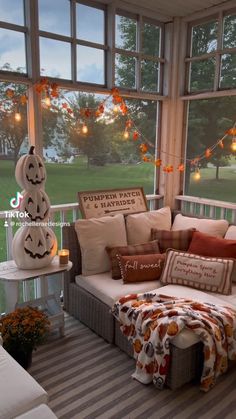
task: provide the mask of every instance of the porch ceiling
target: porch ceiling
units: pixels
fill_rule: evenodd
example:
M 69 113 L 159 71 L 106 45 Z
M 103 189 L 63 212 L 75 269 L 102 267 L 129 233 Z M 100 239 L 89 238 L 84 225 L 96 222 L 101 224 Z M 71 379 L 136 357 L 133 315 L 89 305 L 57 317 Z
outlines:
M 165 22 L 169 21 L 173 19 L 173 17 L 182 17 L 190 15 L 196 12 L 202 11 L 210 8 L 214 6 L 220 5 L 225 3 L 229 3 L 228 0 L 223 0 L 225 1 L 219 0 L 145 0 L 145 2 L 141 2 L 140 0 L 126 0 L 126 4 L 128 3 L 133 5 L 133 6 L 138 8 L 142 5 L 147 10 L 154 12 L 159 15 L 159 19 Z

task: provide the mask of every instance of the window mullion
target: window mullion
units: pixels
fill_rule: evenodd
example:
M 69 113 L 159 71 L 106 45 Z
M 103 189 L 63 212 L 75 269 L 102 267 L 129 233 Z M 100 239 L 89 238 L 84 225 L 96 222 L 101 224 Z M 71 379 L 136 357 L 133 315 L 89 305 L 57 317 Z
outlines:
M 218 27 L 217 47 L 218 52 L 219 51 L 222 51 L 223 43 L 223 13 L 222 10 L 219 14 Z M 216 56 L 216 66 L 215 70 L 214 87 L 214 91 L 217 91 L 219 88 L 220 84 L 221 64 L 221 56 L 222 55 L 218 54 Z
M 77 79 L 77 52 L 76 33 L 76 2 L 77 1 L 73 0 L 71 2 L 70 14 L 71 18 L 71 35 L 72 39 L 71 46 L 71 69 L 72 75 L 71 73 L 72 81 L 75 83 Z
M 25 12 L 26 24 L 28 28 L 26 39 L 27 47 L 26 49 L 28 74 L 32 81 L 34 83 L 38 81 L 40 77 L 40 68 L 39 45 L 38 11 L 38 0 L 33 1 L 29 0 L 25 0 Z M 43 155 L 43 139 L 42 118 L 41 95 L 37 93 L 33 85 L 29 88 L 28 97 L 28 129 L 29 143 L 35 146 L 37 154 Z
M 137 22 L 137 42 L 136 40 L 138 56 L 136 60 L 136 87 L 138 93 L 141 89 L 141 60 L 142 42 L 142 38 L 143 22 L 141 14 Z
M 106 63 L 106 73 L 107 85 L 108 89 L 112 89 L 115 84 L 115 12 L 116 12 L 114 4 L 109 4 L 107 7 L 107 38 L 106 42 L 108 46 L 107 56 Z

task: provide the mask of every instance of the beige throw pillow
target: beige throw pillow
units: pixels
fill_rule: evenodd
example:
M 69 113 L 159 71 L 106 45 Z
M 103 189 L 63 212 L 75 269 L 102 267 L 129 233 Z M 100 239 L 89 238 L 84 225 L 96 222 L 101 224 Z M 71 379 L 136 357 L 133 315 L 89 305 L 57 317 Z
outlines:
M 179 214 L 175 217 L 173 225 L 171 230 L 175 231 L 178 230 L 183 230 L 193 228 L 203 233 L 205 233 L 214 236 L 224 237 L 229 225 L 228 221 L 224 220 L 218 220 L 204 219 L 184 216 L 181 214 Z
M 225 239 L 232 240 L 236 240 L 236 226 L 232 225 L 230 226 L 229 227 L 224 237 Z
M 81 249 L 82 261 L 82 273 L 84 276 L 93 275 L 104 272 L 109 271 L 111 267 L 111 263 L 108 255 L 106 251 L 106 247 L 123 246 L 127 245 L 126 231 L 124 217 L 121 213 L 114 216 L 107 216 L 99 218 L 93 218 L 86 220 L 82 219 L 75 222 L 75 228 Z
M 127 215 L 126 222 L 127 236 L 128 244 L 139 244 L 151 241 L 151 229 L 153 228 L 163 230 L 171 230 L 171 211 L 169 207 L 164 207 L 160 209 L 155 211 L 150 211 L 142 213 L 136 214 Z
M 172 249 L 168 249 L 166 255 L 166 260 L 161 279 L 161 283 L 164 285 L 169 284 L 182 285 L 198 289 L 204 291 L 214 292 L 227 295 L 232 293 L 231 292 L 232 275 L 234 266 L 234 259 L 227 259 L 212 257 L 205 257 L 184 252 L 177 251 Z

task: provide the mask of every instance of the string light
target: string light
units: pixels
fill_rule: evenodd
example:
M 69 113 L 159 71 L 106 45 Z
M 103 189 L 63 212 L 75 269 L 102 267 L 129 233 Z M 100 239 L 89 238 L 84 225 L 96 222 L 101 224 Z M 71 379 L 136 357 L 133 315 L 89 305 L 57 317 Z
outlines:
M 235 151 L 236 153 L 236 138 L 234 138 L 232 139 L 231 148 L 234 153 Z
M 120 94 L 118 89 L 114 88 L 104 101 L 102 101 L 96 109 L 88 108 L 80 108 L 80 112 L 82 125 L 81 131 L 84 135 L 88 133 L 88 128 L 85 123 L 82 122 L 84 118 L 94 117 L 99 118 L 104 112 L 104 104 L 112 97 L 114 115 L 120 112 L 124 115 L 127 115 L 125 125 L 123 136 L 125 140 L 131 139 L 135 141 L 140 140 L 139 148 L 142 154 L 143 161 L 149 162 L 153 163 L 156 167 L 160 167 L 162 164 L 161 159 L 156 159 L 145 155 L 149 147 L 154 148 L 154 146 L 145 136 L 136 125 L 136 124 L 124 100 Z M 59 110 L 61 106 L 63 110 L 71 119 L 75 117 L 71 108 L 67 103 L 67 99 L 63 96 L 64 103 L 55 105 L 55 100 L 52 105 L 51 99 L 59 98 L 58 84 L 49 82 L 45 77 L 38 82 L 34 86 L 37 93 L 42 94 L 44 98 L 43 103 L 48 107 L 53 106 L 53 109 Z M 236 151 L 236 123 L 229 129 L 225 132 L 223 137 L 210 147 L 205 149 L 200 156 L 196 157 L 193 159 L 186 158 L 186 164 L 190 164 L 195 170 L 193 177 L 196 180 L 200 180 L 201 177 L 199 168 L 197 166 L 200 161 L 211 158 L 217 146 L 222 149 L 224 148 L 224 141 L 227 136 L 232 136 L 231 150 L 234 154 Z M 20 105 L 25 105 L 28 99 L 26 94 L 20 96 L 16 96 L 15 91 L 10 88 L 6 90 L 6 101 L 11 100 Z M 173 168 L 181 172 L 185 172 L 185 165 L 181 163 L 174 166 L 168 164 L 162 168 L 167 173 L 173 172 Z M 180 156 L 175 155 L 159 149 L 159 154 L 163 153 L 173 158 L 182 160 Z M 22 118 L 20 112 L 16 112 L 14 116 L 16 121 L 20 122 Z
M 84 123 L 82 127 L 82 132 L 83 134 L 87 134 L 88 132 L 88 128 Z
M 128 139 L 129 137 L 129 132 L 126 130 L 125 130 L 123 135 L 124 139 Z
M 49 96 L 47 95 L 44 101 L 45 105 L 48 107 L 52 106 L 51 105 L 51 100 Z
M 20 112 L 16 112 L 14 118 L 15 116 L 15 120 L 18 122 L 20 122 L 22 118 L 21 119 L 21 115 Z
M 201 176 L 199 168 L 198 167 L 195 171 L 194 175 L 193 176 L 193 177 L 195 181 L 199 181 L 201 178 Z

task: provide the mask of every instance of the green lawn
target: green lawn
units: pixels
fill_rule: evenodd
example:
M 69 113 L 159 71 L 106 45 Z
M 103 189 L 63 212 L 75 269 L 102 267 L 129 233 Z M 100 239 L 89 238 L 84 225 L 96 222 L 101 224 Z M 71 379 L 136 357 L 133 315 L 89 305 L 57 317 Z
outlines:
M 215 179 L 215 168 L 209 168 L 201 169 L 201 177 L 200 181 L 195 181 L 191 179 L 190 187 L 187 194 L 193 196 L 197 196 L 199 197 L 220 200 L 230 202 L 236 202 L 236 165 L 233 167 L 226 167 L 220 169 L 220 179 L 218 180 Z M 235 164 L 233 161 L 232 164 Z

